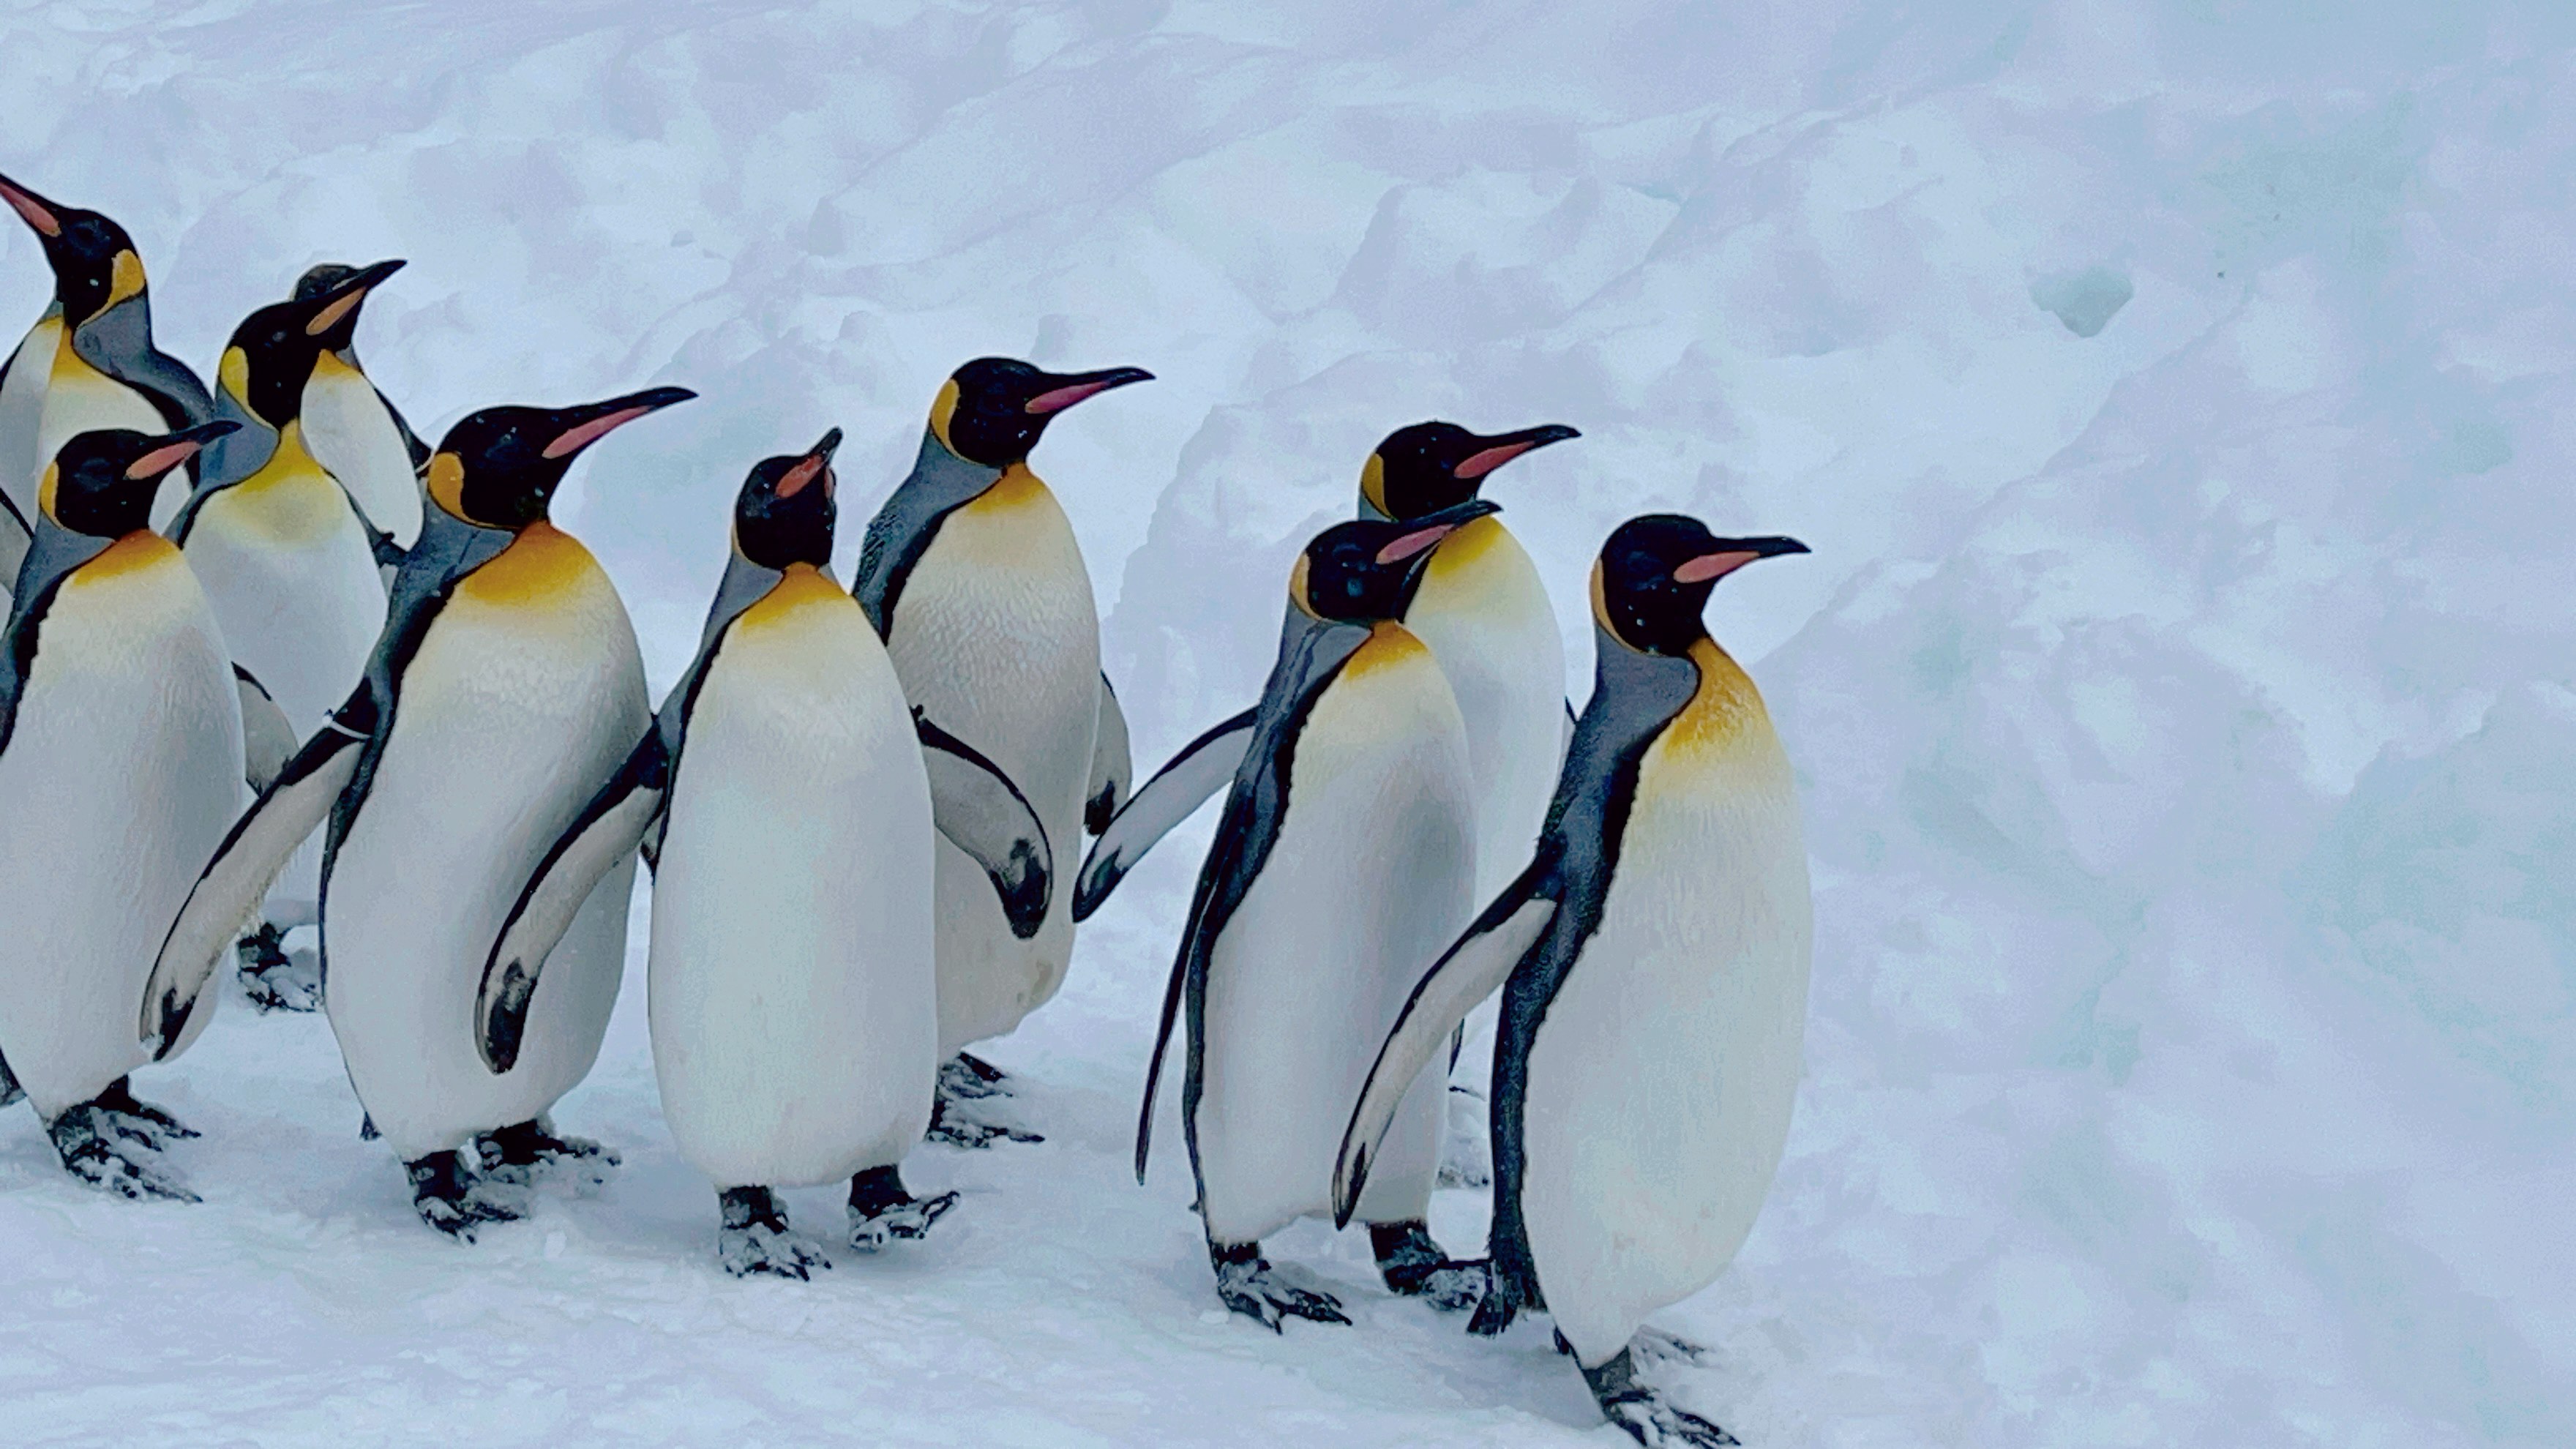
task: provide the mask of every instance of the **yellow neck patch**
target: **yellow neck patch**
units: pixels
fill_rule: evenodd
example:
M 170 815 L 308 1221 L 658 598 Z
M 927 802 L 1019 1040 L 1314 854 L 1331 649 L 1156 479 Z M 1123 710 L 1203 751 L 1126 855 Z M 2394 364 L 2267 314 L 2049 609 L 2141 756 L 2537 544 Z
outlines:
M 248 405 L 248 395 L 250 388 L 246 351 L 238 347 L 231 347 L 225 351 L 219 362 L 218 373 L 219 387 L 246 411 L 251 411 Z
M 799 614 L 808 609 L 844 607 L 855 610 L 860 606 L 851 594 L 823 576 L 815 566 L 802 562 L 790 565 L 770 591 L 743 612 L 735 627 L 749 632 L 788 625 Z
M 59 475 L 57 462 L 48 461 L 38 486 L 38 501 L 40 510 L 45 517 L 59 524 L 60 520 L 54 511 Z
M 1360 488 L 1363 498 L 1382 515 L 1392 515 L 1384 496 L 1384 466 L 1381 457 L 1373 452 L 1365 462 L 1360 482 Z
M 331 380 L 352 379 L 363 381 L 363 374 L 342 360 L 336 352 L 326 350 L 319 354 L 313 369 L 313 380 L 333 379 Z
M 1430 651 L 1417 636 L 1395 621 L 1380 621 L 1373 626 L 1369 637 L 1345 664 L 1341 675 L 1344 680 L 1354 680 L 1377 671 L 1429 659 Z
M 142 294 L 146 287 L 145 271 L 138 255 L 131 250 L 120 250 L 112 260 L 110 289 L 106 307 L 112 307 Z
M 941 443 L 953 453 L 955 449 L 950 437 L 950 424 L 961 396 L 960 387 L 953 377 L 946 381 L 935 399 L 929 417 L 928 426 Z
M 961 511 L 991 514 L 1008 513 L 1030 505 L 1049 495 L 1049 491 L 1041 479 L 1023 463 L 1015 463 L 1005 468 L 995 482 Z
M 1758 689 L 1733 659 L 1714 640 L 1704 637 L 1692 644 L 1687 654 L 1699 671 L 1699 683 L 1692 697 L 1664 731 L 1662 748 L 1687 754 L 1724 753 L 1770 732 L 1771 726 Z
M 97 582 L 151 568 L 178 557 L 178 550 L 163 537 L 147 529 L 128 533 L 76 570 L 71 581 L 84 583 Z
M 524 608 L 545 606 L 574 589 L 599 570 L 585 546 L 542 519 L 523 528 L 504 551 L 456 584 L 457 595 L 493 607 Z
M 427 471 L 426 488 L 432 500 L 450 515 L 464 521 L 472 521 L 464 511 L 460 493 L 465 474 L 461 461 L 454 453 L 438 452 L 431 458 Z
M 1454 582 L 1490 558 L 1507 536 L 1497 516 L 1487 515 L 1473 519 L 1453 532 L 1436 546 L 1426 568 L 1426 581 Z
M 305 441 L 300 421 L 291 421 L 280 432 L 276 448 L 260 469 L 236 485 L 236 489 L 246 497 L 308 477 L 330 482 L 329 475 L 312 455 Z

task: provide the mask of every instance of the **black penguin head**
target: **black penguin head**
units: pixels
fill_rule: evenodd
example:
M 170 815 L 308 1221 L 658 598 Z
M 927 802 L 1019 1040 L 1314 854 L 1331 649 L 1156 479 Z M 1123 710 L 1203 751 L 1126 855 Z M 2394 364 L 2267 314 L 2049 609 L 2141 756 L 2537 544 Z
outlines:
M 116 222 L 100 213 L 60 206 L 0 176 L 0 196 L 38 236 L 56 280 L 56 293 L 66 328 L 75 327 L 122 302 L 145 294 L 145 273 L 129 236 Z
M 1637 652 L 1680 655 L 1707 635 L 1701 614 L 1718 579 L 1757 559 L 1810 552 L 1805 544 L 1788 537 L 1720 538 L 1695 519 L 1677 514 L 1650 514 L 1631 519 L 1614 531 L 1599 554 L 1592 580 L 1596 621 L 1622 645 Z
M 1401 523 L 1369 520 L 1340 523 L 1315 536 L 1301 555 L 1290 582 L 1291 602 L 1309 616 L 1329 622 L 1364 624 L 1400 618 L 1408 607 L 1435 546 L 1458 526 L 1500 510 L 1490 501 L 1472 500 L 1455 507 Z
M 219 382 L 259 420 L 281 429 L 299 416 L 302 394 L 322 353 L 346 346 L 367 292 L 405 264 L 399 259 L 351 271 L 308 295 L 300 282 L 296 299 L 257 309 L 237 327 L 220 362 Z
M 1153 374 L 1133 366 L 1070 374 L 1048 372 L 1023 361 L 988 356 L 968 362 L 953 374 L 934 403 L 928 427 L 953 454 L 986 467 L 1005 468 L 1024 461 L 1053 417 L 1100 392 L 1151 379 Z
M 394 258 L 363 269 L 340 263 L 322 263 L 309 268 L 297 281 L 292 297 L 293 302 L 329 305 L 336 300 L 345 304 L 334 314 L 319 317 L 309 325 L 317 328 L 314 334 L 323 351 L 340 352 L 352 347 L 359 311 L 368 292 L 407 263 Z
M 742 487 L 735 508 L 733 531 L 735 548 L 752 563 L 780 572 L 798 562 L 821 568 L 828 563 L 834 539 L 837 479 L 830 462 L 843 437 L 836 427 L 803 454 L 767 458 L 754 466 Z
M 116 539 L 149 527 L 149 513 L 161 480 L 211 441 L 237 430 L 237 423 L 217 420 L 162 436 L 121 429 L 81 432 L 64 443 L 39 484 L 39 503 L 45 515 L 62 528 L 88 536 Z
M 1553 424 L 1497 435 L 1478 435 L 1448 421 L 1427 421 L 1396 430 L 1380 443 L 1364 466 L 1360 487 L 1363 500 L 1381 516 L 1401 521 L 1413 520 L 1475 498 L 1485 478 L 1505 463 L 1535 449 L 1580 436 L 1575 428 Z
M 661 387 L 589 404 L 557 409 L 517 406 L 487 408 L 463 418 L 450 429 L 429 462 L 426 483 L 430 498 L 446 513 L 477 526 L 514 531 L 545 519 L 551 498 L 580 451 L 623 424 L 697 395 L 684 387 Z

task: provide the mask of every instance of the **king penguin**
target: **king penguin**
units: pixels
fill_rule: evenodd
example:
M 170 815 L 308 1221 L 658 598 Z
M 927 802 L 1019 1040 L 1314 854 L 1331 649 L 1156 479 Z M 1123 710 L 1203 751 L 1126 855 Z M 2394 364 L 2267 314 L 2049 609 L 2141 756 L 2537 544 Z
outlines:
M 524 880 L 637 741 L 649 717 L 638 646 L 620 596 L 587 549 L 548 520 L 549 503 L 575 458 L 615 428 L 695 395 L 666 387 L 570 408 L 494 407 L 471 414 L 451 428 L 431 460 L 424 532 L 398 575 L 386 625 L 359 685 L 229 833 L 167 931 L 141 1012 L 144 1038 L 166 1046 L 185 1031 L 215 962 L 298 843 L 328 816 L 320 909 L 325 1008 L 361 1106 L 407 1167 L 420 1216 L 434 1228 L 470 1240 L 477 1223 L 517 1215 L 506 1194 L 492 1189 L 549 1162 L 602 1156 L 598 1145 L 554 1137 L 543 1114 L 590 1069 L 621 982 L 632 857 L 613 863 L 578 908 L 552 957 L 548 992 L 533 1001 L 514 1068 L 493 1074 L 478 1052 L 473 1010 L 489 949 Z
M 1647 1315 L 1700 1290 L 1726 1268 L 1752 1227 L 1783 1151 L 1801 1065 L 1813 916 L 1792 771 L 1755 684 L 1708 633 L 1700 617 L 1717 581 L 1756 560 L 1808 551 L 1793 538 L 1719 538 L 1687 516 L 1648 515 L 1625 522 L 1606 542 L 1592 574 L 1597 673 L 1534 856 L 1420 980 L 1388 1036 L 1348 1122 L 1333 1177 L 1337 1220 L 1364 1209 L 1386 1136 L 1415 1080 L 1470 1008 L 1500 986 L 1503 1006 L 1490 1096 L 1494 1169 L 1489 1281 L 1471 1330 L 1499 1334 L 1522 1308 L 1549 1311 L 1605 1416 L 1647 1445 L 1736 1443 L 1709 1421 L 1675 1408 L 1637 1379 L 1631 1343 Z
M 358 684 L 386 620 L 387 599 L 374 532 L 341 480 L 316 458 L 302 412 L 329 358 L 329 341 L 353 322 L 368 293 L 404 264 L 388 260 L 349 275 L 311 297 L 259 308 L 235 329 L 218 366 L 217 413 L 239 429 L 207 450 L 198 485 L 170 529 L 209 594 L 237 664 L 252 674 L 284 713 L 298 741 L 318 727 Z M 311 958 L 292 963 L 283 947 L 283 933 L 316 920 L 322 845 L 317 835 L 300 846 L 269 895 L 261 925 L 240 943 L 240 974 L 250 1000 L 261 1009 L 311 1010 L 318 1003 L 320 983 Z
M 1186 1018 L 1183 1117 L 1218 1294 L 1226 1306 L 1278 1330 L 1283 1316 L 1347 1323 L 1331 1296 L 1287 1282 L 1261 1255 L 1261 1238 L 1330 1207 L 1331 1167 L 1350 1101 L 1418 969 L 1472 912 L 1474 814 L 1464 723 L 1441 669 L 1400 620 L 1436 544 L 1496 506 L 1478 500 L 1410 522 L 1360 521 L 1333 526 L 1307 545 L 1293 571 L 1277 659 L 1197 886 L 1167 993 L 1139 1121 L 1135 1169 L 1144 1179 L 1159 1075 L 1176 1018 Z M 1387 1286 L 1453 1308 L 1472 1302 L 1472 1274 L 1433 1244 L 1425 1222 L 1437 1164 L 1443 1090 L 1438 1073 L 1423 1071 L 1400 1112 L 1398 1162 L 1382 1175 L 1362 1211 Z
M 432 451 L 366 373 L 354 348 L 359 309 L 353 306 L 317 336 L 321 349 L 300 401 L 307 443 L 317 461 L 341 483 L 391 553 L 390 564 L 416 541 L 424 517 L 422 478 Z M 323 302 L 344 292 L 360 269 L 336 262 L 312 266 L 296 283 L 294 301 Z
M 127 429 L 155 436 L 213 419 L 213 404 L 203 383 L 184 365 L 154 348 L 145 271 L 129 236 L 115 221 L 99 213 L 61 206 L 0 176 L 0 201 L 5 201 L 38 237 L 55 279 L 55 297 L 0 372 L 0 485 L 23 524 L 33 522 L 36 475 L 71 435 L 95 429 Z M 152 510 L 152 526 L 163 528 L 188 495 L 194 466 L 165 480 Z
M 212 422 L 167 435 L 100 429 L 71 437 L 37 481 L 35 543 L 20 573 L 0 658 L 0 907 L 0 1071 L 31 1099 L 67 1171 L 93 1185 L 132 1197 L 194 1198 L 158 1161 L 168 1139 L 197 1135 L 130 1094 L 126 1074 L 147 1060 L 131 1017 L 157 935 L 239 806 L 242 730 L 232 671 L 212 609 L 182 555 L 148 525 L 160 480 L 231 425 Z
M 850 1245 L 864 1251 L 925 1234 L 957 1197 L 916 1198 L 903 1184 L 898 1164 L 928 1127 L 939 1060 L 932 904 L 934 827 L 985 864 L 1005 912 L 1027 933 L 1044 917 L 1049 889 L 1044 834 L 1018 788 L 908 705 L 882 643 L 829 568 L 835 519 L 837 429 L 805 452 L 756 464 L 734 504 L 731 555 L 694 660 L 625 764 L 550 850 L 494 944 L 477 1007 L 485 1061 L 509 1070 L 552 942 L 604 867 L 655 839 L 648 1019 L 664 1115 L 684 1156 L 718 1185 L 720 1262 L 729 1272 L 803 1278 L 830 1259 L 791 1230 L 774 1188 L 850 1179 Z
M 992 760 L 1026 792 L 1052 842 L 1075 842 L 1087 818 L 1096 828 L 1113 814 L 1128 773 L 1123 719 L 1099 663 L 1099 630 L 1091 579 L 1064 511 L 1026 461 L 1048 425 L 1064 411 L 1101 393 L 1152 377 L 1139 367 L 1060 375 L 1014 360 L 982 357 L 959 368 L 936 396 L 912 471 L 883 504 L 867 529 L 852 589 L 886 644 L 910 700 Z M 1012 1030 L 1059 989 L 1070 957 L 1074 924 L 1058 907 L 1033 938 L 1021 939 L 993 903 L 979 864 L 947 843 L 939 850 L 937 905 L 942 1082 L 932 1133 L 941 1140 L 980 1148 L 1001 1137 L 1035 1141 L 1035 1135 L 975 1118 L 966 1100 L 1006 1093 L 1000 1072 L 961 1049 Z

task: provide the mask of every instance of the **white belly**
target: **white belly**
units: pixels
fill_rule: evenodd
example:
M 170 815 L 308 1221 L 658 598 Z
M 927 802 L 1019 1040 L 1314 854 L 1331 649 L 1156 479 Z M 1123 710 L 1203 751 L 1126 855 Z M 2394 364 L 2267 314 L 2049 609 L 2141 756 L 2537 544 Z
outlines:
M 488 1072 L 473 1042 L 472 1013 L 485 960 L 507 912 L 541 856 L 631 750 L 649 719 L 637 646 L 623 606 L 595 564 L 550 602 L 501 609 L 460 592 L 436 621 L 405 676 L 384 754 L 363 808 L 334 860 L 321 915 L 327 958 L 325 1004 L 358 1096 L 387 1140 L 405 1160 L 461 1145 L 475 1134 L 535 1117 L 586 1075 L 604 1033 L 622 972 L 632 858 L 604 878 L 546 964 L 517 1064 L 505 1075 Z
M 41 1114 L 49 1119 L 93 1096 L 147 1058 L 137 1041 L 140 1001 L 161 937 L 242 804 L 238 702 L 214 621 L 198 585 L 175 550 L 153 540 L 154 557 L 136 567 L 107 571 L 94 564 L 66 580 L 42 626 L 41 648 L 0 767 L 0 1035 L 0 1048 Z
M 41 318 L 22 340 L 0 381 L 0 489 L 31 524 L 37 518 L 36 485 L 44 463 L 37 451 L 44 401 L 53 361 L 63 331 L 57 318 Z M 15 579 L 0 580 L 0 589 L 14 588 Z
M 1725 1268 L 1751 1229 L 1780 1159 L 1799 1076 L 1812 932 L 1807 871 L 1788 766 L 1764 730 L 1766 748 L 1720 769 L 1671 770 L 1660 744 L 1649 753 L 1602 921 L 1543 1017 L 1528 1056 L 1522 1208 L 1538 1279 L 1557 1326 L 1588 1366 L 1617 1354 L 1647 1315 L 1703 1288 Z
M 1437 668 L 1417 648 L 1413 659 L 1328 688 L 1298 741 L 1287 816 L 1266 865 L 1216 943 L 1206 986 L 1203 1085 L 1195 1120 L 1206 1223 L 1215 1242 L 1248 1243 L 1329 1206 L 1333 1159 L 1368 1069 L 1413 985 L 1468 918 L 1472 871 L 1471 800 L 1462 723 Z M 1358 1209 L 1362 1222 L 1391 1222 L 1423 1218 L 1436 1171 L 1443 1073 L 1427 1069 L 1401 1105 Z
M 1559 627 L 1533 562 L 1498 520 L 1487 517 L 1441 546 L 1405 619 L 1406 627 L 1429 645 L 1455 695 L 1466 726 L 1468 757 L 1475 784 L 1478 868 L 1474 896 L 1480 908 L 1519 874 L 1531 859 L 1559 775 L 1565 736 L 1565 664 Z
M 938 1042 L 932 918 L 932 830 L 927 782 L 904 698 L 884 652 L 854 599 L 834 589 L 836 604 L 808 603 L 773 621 L 755 612 L 735 624 L 697 697 L 679 766 L 652 904 L 650 1027 L 663 1111 L 683 1155 L 721 1187 L 814 1185 L 898 1161 L 928 1126 Z
M 40 476 L 44 465 L 54 459 L 63 443 L 83 432 L 106 429 L 127 429 L 154 436 L 168 431 L 168 424 L 145 395 L 99 372 L 71 353 L 67 342 L 58 347 L 42 406 L 36 444 L 35 475 Z M 174 470 L 161 484 L 149 517 L 155 530 L 164 530 L 186 500 L 191 485 L 188 472 L 184 469 Z
M 301 399 L 301 416 L 312 455 L 344 486 L 368 519 L 406 549 L 417 539 L 423 518 L 421 493 L 409 451 L 385 403 L 368 379 L 327 352 L 317 365 Z
M 1014 938 L 988 878 L 972 858 L 943 840 L 937 846 L 936 903 L 942 1053 L 1009 1031 L 1059 989 L 1071 953 L 1070 882 L 1082 856 L 1081 813 L 1096 734 L 1099 680 L 1098 627 L 1090 581 L 1068 524 L 1051 495 L 1031 478 L 1025 485 L 999 484 L 987 500 L 953 512 L 910 576 L 898 603 L 889 651 L 909 698 L 941 726 L 993 760 L 1025 794 L 1047 832 L 1057 878 L 1049 916 L 1031 941 Z

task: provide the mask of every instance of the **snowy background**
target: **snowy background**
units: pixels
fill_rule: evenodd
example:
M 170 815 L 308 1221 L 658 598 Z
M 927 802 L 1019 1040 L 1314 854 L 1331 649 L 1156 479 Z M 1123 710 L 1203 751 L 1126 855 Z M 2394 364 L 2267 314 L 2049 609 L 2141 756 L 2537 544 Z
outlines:
M 2550 4 L 2193 0 L 1304 5 L 757 6 L 10 1 L 0 13 L 0 170 L 126 223 L 148 261 L 163 344 L 206 371 L 231 324 L 316 260 L 412 259 L 367 309 L 361 352 L 426 433 L 494 401 L 567 402 L 673 381 L 706 395 L 598 449 L 557 513 L 601 554 L 632 606 L 659 688 L 692 647 L 744 467 L 842 424 L 846 540 L 908 463 L 937 382 L 979 352 L 1160 373 L 1060 425 L 1037 457 L 1081 533 L 1144 766 L 1251 696 L 1268 664 L 1286 559 L 1308 531 L 1347 511 L 1359 459 L 1390 426 L 1434 415 L 1489 429 L 1567 421 L 1587 436 L 1506 471 L 1492 490 L 1543 565 L 1588 678 L 1579 587 L 1590 549 L 1624 515 L 1679 507 L 1727 531 L 1796 533 L 1817 551 L 1727 584 L 1710 615 L 1769 695 L 1804 784 L 1820 918 L 1808 1074 L 1779 1186 L 1737 1267 L 1664 1321 L 1718 1349 L 1674 1391 L 1757 1446 L 2576 1444 L 2576 284 L 2576 8 Z M 137 1082 L 208 1134 L 177 1155 L 206 1204 L 131 1207 L 70 1185 L 23 1112 L 0 1121 L 0 1412 L 13 1442 L 313 1443 L 1602 1444 L 1617 1442 L 1536 1324 L 1490 1346 L 1374 1288 L 1362 1245 L 1302 1227 L 1278 1245 L 1342 1290 L 1360 1324 L 1273 1336 L 1216 1311 L 1177 1152 L 1141 1191 L 1125 1179 L 1128 1121 L 1202 822 L 1152 859 L 1084 938 L 1067 994 L 992 1055 L 1026 1076 L 1042 1148 L 918 1154 L 908 1172 L 966 1197 L 931 1244 L 801 1285 L 729 1281 L 712 1260 L 713 1195 L 670 1149 L 654 1105 L 638 966 L 599 1070 L 558 1115 L 627 1154 L 613 1185 L 458 1250 L 414 1223 L 390 1154 L 356 1139 L 357 1113 L 321 1022 L 226 1011 L 194 1054 Z M 0 228 L 0 321 L 35 317 L 48 285 L 32 236 Z M 1482 1210 L 1445 1193 L 1435 1227 L 1472 1250 Z M 838 1222 L 835 1194 L 789 1195 L 809 1227 Z

